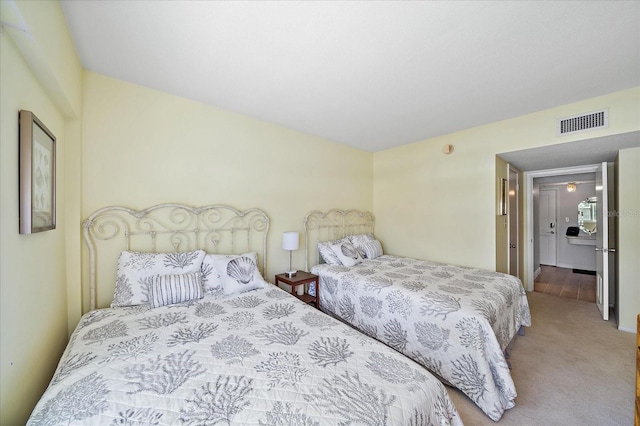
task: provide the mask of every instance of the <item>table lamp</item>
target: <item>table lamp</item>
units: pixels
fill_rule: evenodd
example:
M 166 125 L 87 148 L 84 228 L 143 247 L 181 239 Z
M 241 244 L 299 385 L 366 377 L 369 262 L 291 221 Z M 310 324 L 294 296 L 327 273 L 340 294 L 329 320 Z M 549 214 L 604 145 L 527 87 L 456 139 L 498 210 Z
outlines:
M 295 276 L 297 271 L 292 269 L 292 251 L 299 249 L 299 233 L 294 231 L 284 232 L 282 242 L 282 248 L 289 251 L 290 255 L 290 265 L 289 269 L 286 273 L 287 277 L 291 278 L 291 277 Z

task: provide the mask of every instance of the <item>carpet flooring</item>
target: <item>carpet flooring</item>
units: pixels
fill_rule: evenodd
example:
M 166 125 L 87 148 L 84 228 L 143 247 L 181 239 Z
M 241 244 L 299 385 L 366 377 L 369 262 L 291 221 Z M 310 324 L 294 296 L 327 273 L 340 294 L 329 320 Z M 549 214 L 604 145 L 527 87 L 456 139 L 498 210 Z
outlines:
M 458 390 L 447 388 L 452 399 L 466 425 L 536 426 L 540 425 L 589 426 L 632 426 L 635 394 L 635 334 L 617 330 L 614 320 L 603 321 L 595 304 L 536 292 L 528 292 L 528 296 L 532 317 L 532 327 L 526 328 L 525 336 L 518 336 L 511 354 L 511 372 L 518 394 L 515 407 L 506 411 L 498 424 L 491 421 L 474 403 Z

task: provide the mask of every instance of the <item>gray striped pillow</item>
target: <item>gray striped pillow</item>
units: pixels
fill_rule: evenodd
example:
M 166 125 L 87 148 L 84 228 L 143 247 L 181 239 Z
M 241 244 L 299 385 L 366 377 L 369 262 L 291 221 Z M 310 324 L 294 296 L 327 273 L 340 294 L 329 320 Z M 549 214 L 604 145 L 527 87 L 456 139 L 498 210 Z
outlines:
M 157 307 L 184 302 L 203 298 L 202 272 L 194 272 L 192 273 L 165 275 L 158 275 L 154 276 L 152 284 L 150 287 L 150 303 L 153 308 Z
M 373 241 L 366 243 L 361 246 L 365 254 L 365 258 L 370 259 L 374 259 L 384 254 L 383 252 L 381 244 L 379 240 L 373 240 Z

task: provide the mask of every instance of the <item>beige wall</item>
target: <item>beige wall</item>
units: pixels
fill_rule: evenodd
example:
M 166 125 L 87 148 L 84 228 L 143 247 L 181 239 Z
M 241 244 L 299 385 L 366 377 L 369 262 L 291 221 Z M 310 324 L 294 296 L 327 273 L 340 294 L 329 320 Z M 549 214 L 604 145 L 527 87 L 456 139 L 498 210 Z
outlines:
M 61 9 L 57 2 L 1 2 L 2 21 L 27 29 L 26 33 L 6 26 L 0 34 L 0 85 L 1 89 L 0 120 L 0 162 L 1 174 L 0 189 L 1 211 L 0 222 L 2 234 L 0 240 L 0 381 L 0 424 L 13 425 L 24 424 L 33 407 L 48 383 L 67 342 L 69 327 L 67 305 L 67 289 L 65 259 L 67 232 L 67 157 L 74 150 L 67 145 L 67 122 L 74 120 L 73 114 L 79 110 L 80 79 L 81 69 L 68 35 Z M 18 164 L 18 112 L 22 109 L 31 110 L 57 137 L 57 229 L 30 235 L 19 235 L 18 230 L 19 195 Z
M 502 223 L 496 215 L 496 168 L 504 166 L 494 158 L 496 154 L 530 148 L 640 130 L 640 87 L 631 89 L 536 113 L 427 140 L 374 154 L 374 209 L 377 233 L 383 242 L 386 252 L 451 263 L 492 269 L 503 267 L 505 255 L 496 248 L 496 237 L 503 239 L 496 227 Z M 595 131 L 556 138 L 555 123 L 557 118 L 593 111 L 608 106 L 610 114 L 610 128 Z M 637 286 L 629 277 L 637 276 L 637 261 L 621 257 L 619 266 L 621 297 L 630 296 L 621 302 L 620 313 L 626 324 L 630 317 L 636 314 L 640 305 Z M 637 173 L 638 165 L 636 160 L 635 169 L 629 164 L 621 174 L 620 202 L 637 210 L 637 178 L 631 170 Z M 638 240 L 633 238 L 634 218 L 619 222 L 620 231 L 635 256 L 638 252 Z M 447 143 L 455 146 L 454 154 L 444 155 L 441 150 Z M 522 276 L 529 275 L 524 261 Z M 627 164 L 638 157 L 630 155 Z M 528 256 L 526 245 L 522 255 Z M 529 207 L 523 201 L 523 210 Z M 625 167 L 622 159 L 621 170 Z
M 618 240 L 616 250 L 616 254 L 618 266 L 617 276 L 618 288 L 618 320 L 620 329 L 632 332 L 636 331 L 636 317 L 640 312 L 640 287 L 639 283 L 640 271 L 640 213 L 640 148 L 633 148 L 620 151 L 617 159 L 618 167 L 617 217 L 618 221 Z
M 372 210 L 372 154 L 175 96 L 127 83 L 86 71 L 84 83 L 83 136 L 83 193 L 82 214 L 85 218 L 94 210 L 109 205 L 123 205 L 134 208 L 143 208 L 162 202 L 180 202 L 192 205 L 223 203 L 242 209 L 257 207 L 264 209 L 271 219 L 268 243 L 267 277 L 271 282 L 274 275 L 288 268 L 288 253 L 281 249 L 281 232 L 292 230 L 303 232 L 302 221 L 308 210 L 336 207 Z M 302 248 L 293 254 L 293 267 L 304 268 L 304 252 Z
M 374 210 L 377 221 L 376 228 L 387 252 L 457 264 L 494 269 L 496 265 L 496 207 L 495 198 L 496 176 L 496 154 L 523 149 L 574 141 L 585 137 L 585 133 L 555 137 L 555 119 L 608 107 L 610 112 L 610 127 L 588 133 L 589 138 L 640 130 L 640 87 L 631 89 L 536 113 L 427 140 L 374 154 Z M 447 155 L 442 153 L 442 147 L 447 144 L 455 145 L 454 153 Z
M 9 39 L 0 35 L 1 66 L 0 71 L 0 84 L 2 88 L 1 121 L 1 205 L 2 211 L 1 222 L 2 236 L 0 244 L 0 267 L 1 387 L 1 424 L 23 424 L 41 392 L 45 389 L 67 341 L 67 314 L 64 254 L 64 185 L 58 183 L 57 206 L 58 225 L 56 230 L 30 235 L 19 235 L 18 230 L 19 193 L 18 166 L 18 110 L 23 109 L 31 110 L 53 133 L 59 142 L 64 140 L 64 118 L 43 92 Z M 58 143 L 56 164 L 58 173 L 64 173 L 64 144 Z

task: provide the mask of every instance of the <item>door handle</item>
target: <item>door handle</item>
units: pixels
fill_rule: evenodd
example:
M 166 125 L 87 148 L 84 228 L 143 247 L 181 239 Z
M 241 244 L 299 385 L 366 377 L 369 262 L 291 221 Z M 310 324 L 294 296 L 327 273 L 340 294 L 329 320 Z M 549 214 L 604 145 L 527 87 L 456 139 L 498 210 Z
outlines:
M 555 232 L 554 231 L 550 231 L 550 234 L 555 234 Z

